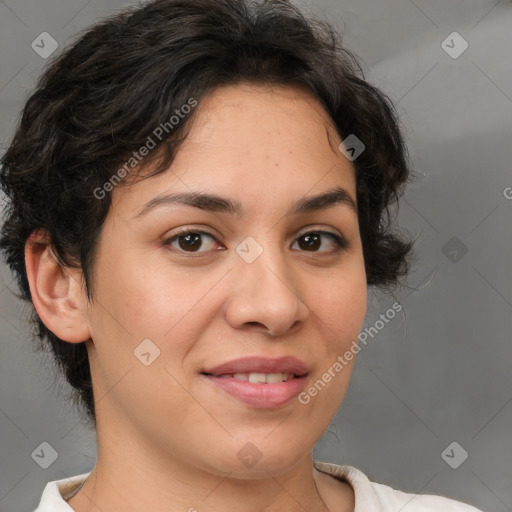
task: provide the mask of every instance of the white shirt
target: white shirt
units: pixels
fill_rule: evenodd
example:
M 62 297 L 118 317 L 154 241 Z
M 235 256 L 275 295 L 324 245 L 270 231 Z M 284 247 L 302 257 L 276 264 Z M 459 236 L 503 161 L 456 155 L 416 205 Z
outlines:
M 314 467 L 319 471 L 329 474 L 338 479 L 346 481 L 352 486 L 355 496 L 355 507 L 354 512 L 483 512 L 474 507 L 455 500 L 439 496 L 407 493 L 394 489 L 386 485 L 372 482 L 359 470 L 354 467 L 314 461 Z M 70 498 L 86 480 L 90 473 L 85 473 L 68 478 L 47 483 L 38 506 L 34 512 L 75 512 L 64 500 Z

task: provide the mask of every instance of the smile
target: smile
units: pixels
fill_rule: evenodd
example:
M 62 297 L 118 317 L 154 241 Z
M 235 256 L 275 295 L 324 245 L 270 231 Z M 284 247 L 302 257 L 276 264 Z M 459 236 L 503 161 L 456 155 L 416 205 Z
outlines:
M 279 383 L 287 381 L 295 377 L 294 373 L 267 373 L 251 372 L 249 373 L 239 373 L 218 375 L 217 377 L 222 378 L 234 378 L 239 380 L 246 381 L 256 384 L 261 383 Z
M 218 376 L 202 373 L 201 375 L 205 380 L 217 390 L 234 398 L 240 402 L 253 408 L 262 409 L 273 409 L 285 406 L 294 400 L 304 390 L 307 375 L 297 376 L 293 374 L 277 373 L 258 373 L 253 372 L 249 373 L 224 374 Z

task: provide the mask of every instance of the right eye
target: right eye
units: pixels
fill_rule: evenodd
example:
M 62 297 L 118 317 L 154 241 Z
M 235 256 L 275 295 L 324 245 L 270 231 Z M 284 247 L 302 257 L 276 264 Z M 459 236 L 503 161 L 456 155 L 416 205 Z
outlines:
M 169 238 L 164 241 L 164 245 L 169 246 L 181 252 L 190 253 L 196 253 L 209 252 L 208 250 L 204 251 L 197 250 L 203 246 L 202 238 L 205 236 L 212 240 L 216 240 L 212 235 L 204 231 L 198 230 L 193 230 L 188 228 L 174 234 Z M 177 242 L 178 246 L 175 245 Z

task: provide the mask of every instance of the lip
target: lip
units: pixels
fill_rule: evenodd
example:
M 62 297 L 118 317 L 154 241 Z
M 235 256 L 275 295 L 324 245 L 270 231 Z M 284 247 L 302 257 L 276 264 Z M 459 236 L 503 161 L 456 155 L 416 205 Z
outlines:
M 216 388 L 222 391 L 251 407 L 261 409 L 274 409 L 288 404 L 304 389 L 308 373 L 308 367 L 303 361 L 291 356 L 273 359 L 262 357 L 246 357 L 229 361 L 203 371 L 200 375 Z M 293 373 L 295 377 L 284 382 L 278 383 L 252 383 L 234 378 L 231 374 L 238 373 Z
M 200 376 L 205 378 L 210 384 L 245 404 L 251 407 L 259 409 L 273 409 L 285 406 L 297 397 L 303 390 L 307 379 L 307 375 L 296 377 L 285 382 L 268 384 L 264 383 L 252 383 L 230 377 L 218 377 L 204 374 Z
M 217 377 L 224 374 L 245 373 L 253 372 L 264 373 L 293 373 L 298 376 L 305 376 L 308 372 L 308 367 L 304 362 L 292 356 L 286 356 L 278 358 L 256 357 L 244 357 L 229 361 L 208 369 L 205 369 L 201 372 Z

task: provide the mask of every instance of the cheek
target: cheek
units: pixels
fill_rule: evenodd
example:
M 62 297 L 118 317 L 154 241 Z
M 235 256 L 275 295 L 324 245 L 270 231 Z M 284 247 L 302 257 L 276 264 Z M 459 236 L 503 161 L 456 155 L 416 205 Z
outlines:
M 366 313 L 367 303 L 367 290 L 366 277 L 364 272 L 357 271 L 335 275 L 326 281 L 316 283 L 316 291 L 307 294 L 311 307 L 319 322 L 325 326 L 324 332 L 327 336 L 328 346 L 339 350 L 348 345 L 357 337 L 363 324 Z
M 367 286 L 364 272 L 353 272 L 335 276 L 318 288 L 316 294 L 311 294 L 314 330 L 320 335 L 314 353 L 318 363 L 314 375 L 299 400 L 304 406 L 309 418 L 315 418 L 318 427 L 317 431 L 322 432 L 326 429 L 338 410 L 347 390 L 357 355 L 354 352 L 366 312 L 367 302 Z
M 147 407 L 147 413 L 155 403 L 165 404 L 171 408 L 182 408 L 188 403 L 182 389 L 172 376 L 181 373 L 181 364 L 188 352 L 206 328 L 209 320 L 205 314 L 208 305 L 207 294 L 219 279 L 215 276 L 203 276 L 200 280 L 186 272 L 171 272 L 169 267 L 153 266 L 147 268 L 130 265 L 125 261 L 118 261 L 118 266 L 108 265 L 98 266 L 96 295 L 98 299 L 91 313 L 92 335 L 96 352 L 95 362 L 97 382 L 104 391 L 115 387 L 116 391 L 108 395 L 124 403 L 128 411 L 131 403 L 137 403 L 141 409 Z M 149 351 L 152 361 L 147 367 L 136 357 Z M 123 386 L 115 386 L 122 378 Z M 146 399 L 150 391 L 152 400 Z M 129 371 L 129 378 L 123 378 Z
M 197 280 L 185 271 L 178 272 L 170 267 L 147 262 L 143 263 L 128 254 L 114 264 L 106 261 L 98 273 L 99 286 L 98 290 L 101 303 L 107 310 L 99 314 L 111 314 L 110 321 L 117 323 L 117 328 L 124 328 L 136 338 L 142 336 L 160 338 L 190 312 L 205 293 L 208 286 L 208 279 Z

